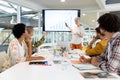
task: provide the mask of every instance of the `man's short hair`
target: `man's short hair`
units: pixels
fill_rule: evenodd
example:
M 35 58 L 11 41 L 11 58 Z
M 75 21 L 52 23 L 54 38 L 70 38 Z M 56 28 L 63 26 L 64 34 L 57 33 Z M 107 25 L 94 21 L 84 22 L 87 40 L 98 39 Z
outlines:
M 17 37 L 17 39 L 21 37 L 24 32 L 25 34 L 25 29 L 26 25 L 22 23 L 19 23 L 15 25 L 14 26 L 12 30 L 13 35 L 14 35 L 16 39 Z
M 103 15 L 98 19 L 99 27 L 109 32 L 116 32 L 120 31 L 120 18 L 116 15 L 111 13 L 107 13 Z

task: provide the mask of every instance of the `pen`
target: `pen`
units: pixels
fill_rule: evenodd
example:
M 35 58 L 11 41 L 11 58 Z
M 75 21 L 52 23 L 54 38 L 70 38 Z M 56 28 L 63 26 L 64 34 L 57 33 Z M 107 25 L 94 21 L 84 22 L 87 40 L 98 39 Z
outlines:
M 73 65 L 72 64 L 73 67 L 79 70 L 81 70 L 79 68 Z

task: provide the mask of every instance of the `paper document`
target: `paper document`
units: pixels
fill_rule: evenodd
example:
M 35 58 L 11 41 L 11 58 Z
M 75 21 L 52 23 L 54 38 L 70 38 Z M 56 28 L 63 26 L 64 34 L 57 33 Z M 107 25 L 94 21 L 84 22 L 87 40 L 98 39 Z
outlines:
M 80 70 L 87 70 L 96 69 L 100 69 L 98 67 L 94 66 L 91 64 L 73 64 L 72 66 Z
M 118 78 L 113 75 L 110 74 L 106 72 L 81 72 L 80 74 L 86 79 L 91 80 L 95 80 L 93 79 L 98 80 L 98 79 L 105 80 L 118 80 Z

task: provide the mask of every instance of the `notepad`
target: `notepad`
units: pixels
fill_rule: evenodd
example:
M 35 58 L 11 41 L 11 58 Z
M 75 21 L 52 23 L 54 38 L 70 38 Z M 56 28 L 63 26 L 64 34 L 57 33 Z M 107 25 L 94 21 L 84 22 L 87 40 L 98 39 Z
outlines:
M 89 80 L 93 79 L 91 80 L 95 79 L 99 79 L 112 80 L 110 79 L 115 80 L 118 78 L 106 72 L 101 71 L 103 72 L 101 72 L 81 72 L 80 74 L 86 79 L 91 79 Z
M 73 64 L 72 66 L 80 70 L 91 70 L 98 69 L 98 67 L 94 66 L 91 64 Z

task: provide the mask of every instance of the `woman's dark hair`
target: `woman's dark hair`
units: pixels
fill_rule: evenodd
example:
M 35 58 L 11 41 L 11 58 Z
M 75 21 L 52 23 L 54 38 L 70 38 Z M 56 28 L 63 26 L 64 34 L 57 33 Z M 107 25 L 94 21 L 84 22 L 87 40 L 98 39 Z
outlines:
M 116 15 L 111 13 L 107 13 L 103 15 L 98 19 L 99 27 L 109 32 L 116 32 L 120 31 L 120 18 Z
M 14 26 L 12 30 L 13 35 L 14 35 L 16 39 L 17 37 L 17 39 L 21 37 L 24 32 L 25 34 L 25 29 L 26 25 L 22 23 L 19 23 L 15 25 Z
M 94 30 L 96 30 L 96 32 L 103 36 L 105 36 L 105 35 L 101 33 L 100 28 L 101 27 L 98 27 Z

